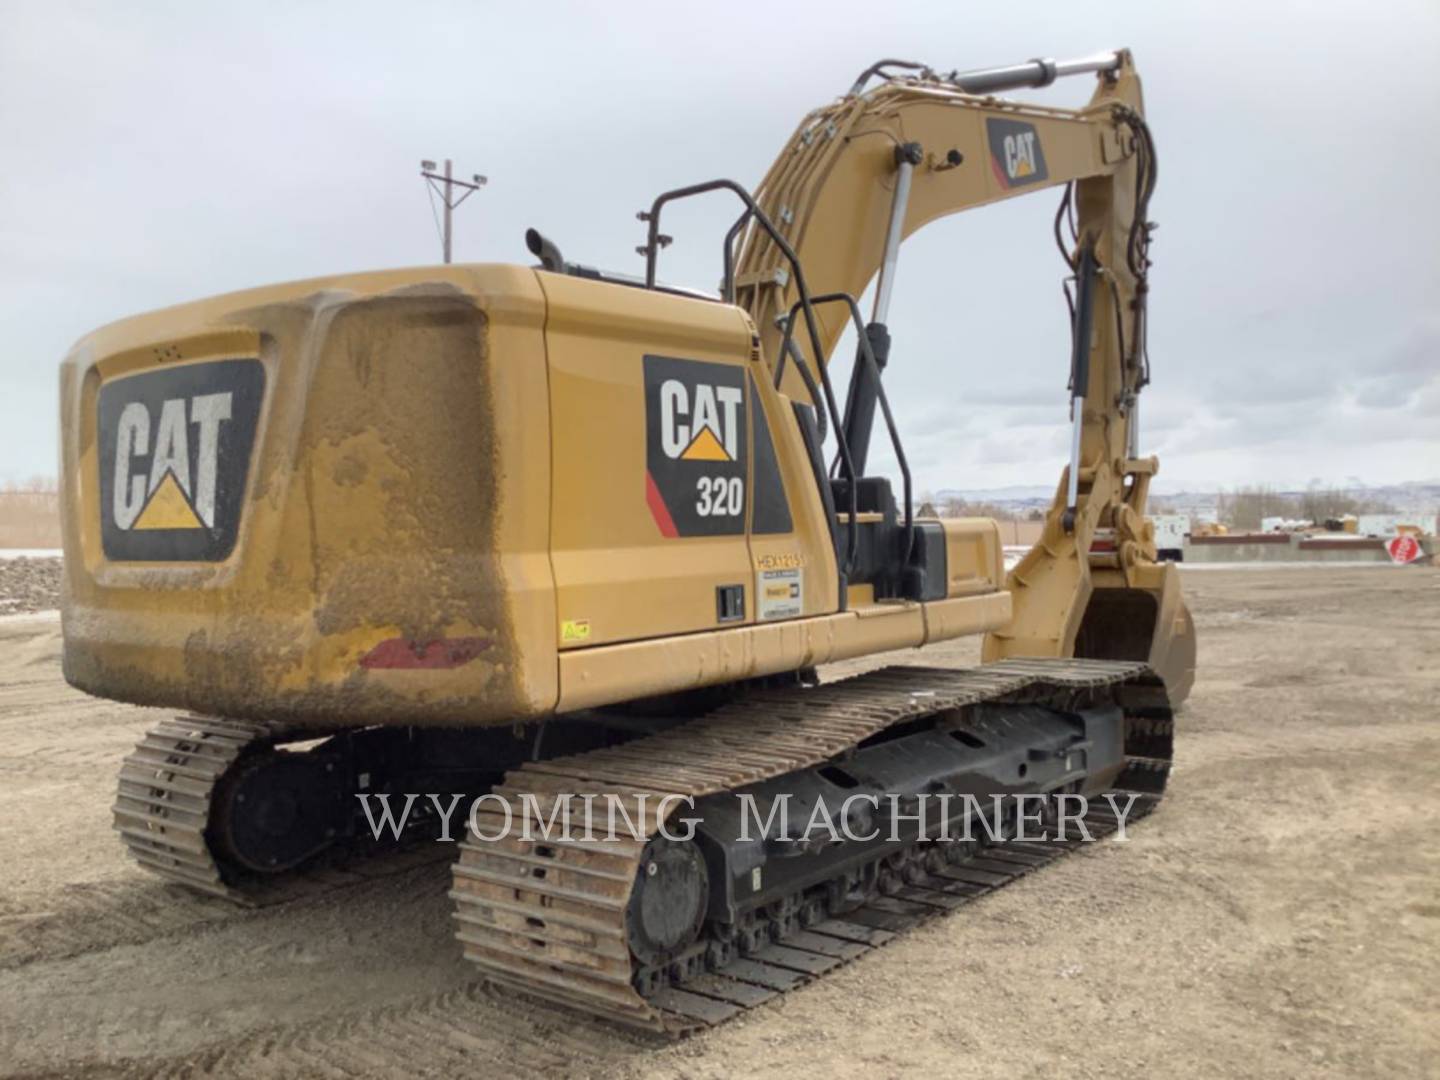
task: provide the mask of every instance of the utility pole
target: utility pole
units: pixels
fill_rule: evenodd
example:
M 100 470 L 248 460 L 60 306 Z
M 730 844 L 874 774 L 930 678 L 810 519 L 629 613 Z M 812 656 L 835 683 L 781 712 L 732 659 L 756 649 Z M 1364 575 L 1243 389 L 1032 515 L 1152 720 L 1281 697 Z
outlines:
M 451 159 L 445 159 L 443 174 L 436 174 L 436 162 L 428 160 L 421 161 L 421 175 L 433 191 L 440 194 L 444 208 L 442 238 L 444 264 L 452 263 L 452 212 L 472 194 L 487 183 L 487 176 L 474 174 L 471 181 L 456 179 L 452 174 L 453 168 Z M 452 196 L 454 188 L 464 189 L 457 199 Z

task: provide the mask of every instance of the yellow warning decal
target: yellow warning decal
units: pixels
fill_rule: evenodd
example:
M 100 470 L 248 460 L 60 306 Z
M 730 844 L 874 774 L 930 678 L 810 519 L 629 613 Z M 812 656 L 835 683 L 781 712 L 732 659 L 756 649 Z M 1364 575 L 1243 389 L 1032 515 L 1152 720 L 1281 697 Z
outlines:
M 701 428 L 689 445 L 680 456 L 682 460 L 720 461 L 727 462 L 732 460 L 712 430 L 707 426 Z
M 591 626 L 588 619 L 574 620 L 562 620 L 561 633 L 561 643 L 570 643 L 588 640 L 591 634 Z
M 152 494 L 132 527 L 137 530 L 199 529 L 203 527 L 197 515 L 177 483 L 174 473 L 167 471 L 162 481 Z

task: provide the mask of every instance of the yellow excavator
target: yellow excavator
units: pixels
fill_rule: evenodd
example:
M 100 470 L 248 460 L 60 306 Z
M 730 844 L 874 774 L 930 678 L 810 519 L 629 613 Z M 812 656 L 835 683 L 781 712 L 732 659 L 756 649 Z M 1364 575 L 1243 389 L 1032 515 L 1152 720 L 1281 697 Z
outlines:
M 449 833 L 452 794 L 473 799 L 451 891 L 462 949 L 492 982 L 627 1025 L 672 1031 L 722 1021 L 1055 858 L 1074 844 L 1014 841 L 1019 823 L 993 796 L 1034 794 L 1052 822 L 1063 795 L 1122 794 L 1143 813 L 1160 799 L 1170 764 L 1173 712 L 1194 681 L 1195 637 L 1174 565 L 1159 562 L 1144 511 L 1157 459 L 1139 455 L 1138 397 L 1149 378 L 1146 318 L 1156 157 L 1130 53 L 949 74 L 900 60 L 874 64 L 837 100 L 807 115 L 754 192 L 726 179 L 661 194 L 644 213 L 643 279 L 572 264 L 535 230 L 525 239 L 539 266 L 465 265 L 351 274 L 235 293 L 117 322 L 79 341 L 61 367 L 65 674 L 71 685 L 105 698 L 184 711 L 148 732 L 122 767 L 113 821 L 133 857 L 168 882 L 255 904 L 352 881 Z M 1073 331 L 1069 370 L 1073 440 L 1041 538 L 1007 575 L 995 522 L 918 518 L 902 436 L 883 387 L 891 350 L 887 320 L 903 238 L 940 216 L 1045 189 L 1062 192 L 1055 220 Z M 734 198 L 738 217 L 718 245 L 719 295 L 661 285 L 662 214 L 677 199 Z M 809 807 L 858 795 L 898 794 L 895 828 L 801 842 L 736 820 L 737 805 L 772 811 L 786 795 Z M 898 666 L 822 681 L 817 666 L 983 634 L 983 665 L 966 669 Z M 968 795 L 966 815 L 996 807 L 982 839 L 941 843 L 905 809 L 925 795 Z M 550 821 L 575 800 L 620 802 L 630 831 L 600 838 L 501 827 Z M 1083 74 L 1096 84 L 1080 110 L 1025 104 L 995 95 Z M 846 330 L 858 341 L 843 404 L 828 369 Z M 898 464 L 900 484 L 867 468 L 879 424 Z M 380 840 L 372 807 L 390 797 L 406 810 Z M 1115 802 L 1084 819 L 1102 833 L 1124 823 Z M 868 319 L 856 299 L 875 281 Z

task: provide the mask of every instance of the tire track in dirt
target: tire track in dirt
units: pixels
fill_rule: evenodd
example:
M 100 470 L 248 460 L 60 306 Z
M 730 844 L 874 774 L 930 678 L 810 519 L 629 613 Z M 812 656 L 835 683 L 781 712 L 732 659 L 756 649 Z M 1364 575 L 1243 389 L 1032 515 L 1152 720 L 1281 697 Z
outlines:
M 136 944 L 192 932 L 201 926 L 246 918 L 252 911 L 137 876 L 132 880 L 92 882 L 67 885 L 55 899 L 53 910 L 0 914 L 0 927 L 8 931 L 0 937 L 0 971 L 19 968 L 40 960 L 65 960 L 95 951 Z
M 0 1001 L 19 1001 L 29 985 L 48 984 L 57 1001 L 47 1007 L 23 1001 L 0 1032 L 0 1068 L 24 1072 L 63 1068 L 77 1050 L 91 1066 L 125 1075 L 191 1076 L 200 1073 L 255 1076 L 376 1075 L 394 1072 L 397 1062 L 413 1062 L 420 1075 L 455 1075 L 494 1070 L 519 1073 L 593 1071 L 647 1043 L 552 1010 L 490 996 L 455 949 L 449 918 L 448 864 L 440 863 L 309 900 L 214 918 L 205 904 L 182 904 L 182 924 L 154 933 L 172 889 L 158 883 L 145 904 L 127 912 L 141 940 L 67 955 L 50 950 L 0 974 Z M 335 978 L 347 980 L 344 994 L 335 994 Z M 118 897 L 133 902 L 133 892 L 122 890 Z
M 428 996 L 402 1006 L 355 1013 L 300 1029 L 281 1028 L 258 1033 L 180 1060 L 126 1063 L 124 1073 L 182 1080 L 200 1073 L 254 1077 L 327 1076 L 335 1078 L 394 1075 L 397 1061 L 410 1063 L 404 1071 L 412 1076 L 513 1075 L 590 1075 L 663 1044 L 614 1031 L 537 1006 L 507 1004 L 478 982 L 444 993 Z

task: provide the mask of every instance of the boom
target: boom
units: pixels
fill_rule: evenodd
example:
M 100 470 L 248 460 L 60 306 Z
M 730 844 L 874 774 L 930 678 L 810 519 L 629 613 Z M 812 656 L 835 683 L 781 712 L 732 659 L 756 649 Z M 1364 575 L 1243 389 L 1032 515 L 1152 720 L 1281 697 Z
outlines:
M 1055 233 L 1075 283 L 1071 299 L 1075 336 L 1071 367 L 1073 448 L 1041 540 L 1011 575 L 1017 617 L 1009 630 L 987 636 L 986 657 L 1071 655 L 1074 649 L 1112 651 L 1116 625 L 1134 620 L 1137 590 L 1156 597 L 1155 617 L 1187 622 L 1174 573 L 1158 565 L 1144 518 L 1149 481 L 1159 462 L 1138 456 L 1138 395 L 1148 380 L 1146 305 L 1150 224 L 1144 215 L 1156 176 L 1154 147 L 1143 117 L 1142 87 L 1128 50 L 1072 62 L 1037 61 L 1002 69 L 944 76 L 918 65 L 882 61 L 866 71 L 843 99 L 808 114 L 760 184 L 755 199 L 796 252 L 813 294 L 861 294 L 878 274 L 872 321 L 867 331 L 880 371 L 886 366 L 890 338 L 885 324 L 901 240 L 943 216 L 1047 188 L 1065 187 Z M 781 363 L 784 318 L 799 296 L 786 264 L 767 232 L 750 221 L 740 235 L 735 278 L 737 300 L 752 316 L 771 364 Z M 990 96 L 993 91 L 1047 84 L 1059 76 L 1098 72 L 1090 104 L 1077 110 L 1022 104 Z M 867 384 L 867 365 L 856 363 L 844 428 L 849 453 L 863 475 L 877 390 Z M 825 365 L 848 321 L 842 306 L 815 309 Z M 1175 657 L 1149 656 L 1181 688 L 1190 684 L 1177 670 L 1193 667 L 1193 635 L 1185 628 Z M 791 396 L 806 394 L 794 367 L 784 375 Z M 1089 603 L 1096 584 L 1125 592 L 1114 592 Z M 868 92 L 864 86 L 875 75 L 886 80 Z M 1074 223 L 1069 242 L 1061 234 L 1067 220 Z M 1093 624 L 1081 636 L 1087 608 Z

